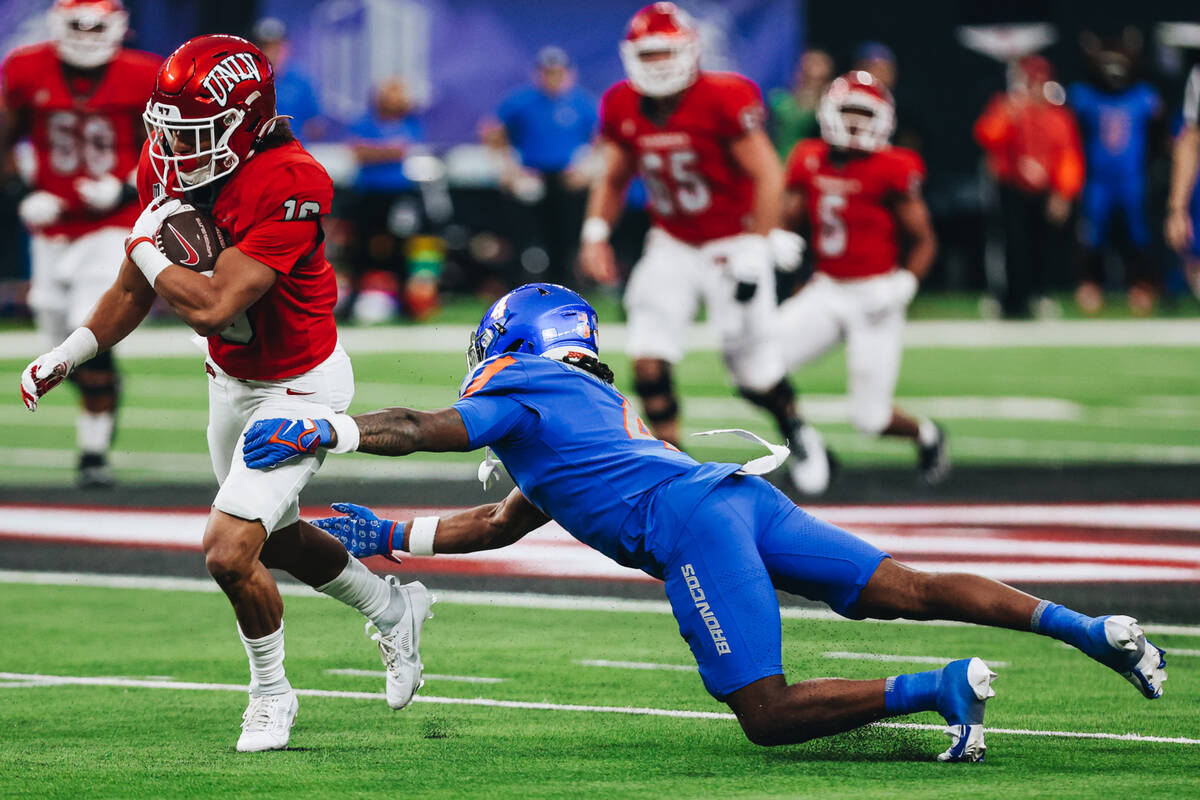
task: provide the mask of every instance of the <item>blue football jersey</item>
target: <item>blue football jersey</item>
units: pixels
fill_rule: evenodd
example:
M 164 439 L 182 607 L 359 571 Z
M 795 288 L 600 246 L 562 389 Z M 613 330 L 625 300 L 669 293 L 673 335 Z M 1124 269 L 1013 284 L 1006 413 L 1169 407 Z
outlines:
M 655 530 L 655 514 L 646 512 L 654 494 L 669 484 L 673 489 L 671 502 L 677 506 L 681 496 L 698 501 L 719 482 L 740 468 L 735 464 L 702 464 L 652 436 L 635 412 L 629 400 L 612 387 L 584 370 L 544 357 L 519 353 L 497 355 L 478 365 L 464 380 L 455 408 L 462 415 L 473 448 L 490 446 L 524 495 L 571 534 L 621 564 L 659 575 L 660 561 L 650 551 L 678 532 Z
M 1088 84 L 1078 83 L 1070 88 L 1069 101 L 1079 120 L 1086 154 L 1089 177 L 1121 177 L 1144 172 L 1147 146 L 1147 134 L 1150 121 L 1159 113 L 1161 103 L 1155 90 L 1147 84 L 1139 83 L 1119 93 L 1106 93 Z

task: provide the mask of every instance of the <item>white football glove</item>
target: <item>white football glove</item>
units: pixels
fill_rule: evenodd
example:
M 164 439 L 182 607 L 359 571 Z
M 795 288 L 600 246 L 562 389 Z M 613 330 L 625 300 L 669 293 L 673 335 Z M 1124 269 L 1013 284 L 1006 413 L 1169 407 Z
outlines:
M 184 204 L 178 199 L 169 197 L 165 195 L 150 202 L 142 211 L 132 227 L 126 241 L 126 250 L 127 254 L 140 243 L 145 241 L 154 246 L 154 240 L 163 221 L 167 217 L 181 209 Z
M 66 202 L 55 194 L 42 190 L 36 190 L 27 195 L 18 206 L 18 215 L 23 223 L 30 229 L 37 229 L 46 227 L 56 222 L 66 207 Z
M 732 247 L 725 254 L 730 275 L 735 283 L 735 299 L 742 304 L 748 302 L 755 296 L 759 284 L 765 273 L 771 269 L 772 252 L 767 237 L 761 235 L 748 233 L 740 236 L 732 243 Z
M 777 228 L 769 231 L 767 239 L 776 268 L 783 272 L 790 273 L 798 269 L 802 262 L 806 246 L 804 238 L 794 232 L 783 229 Z
M 163 220 L 185 207 L 180 200 L 164 195 L 147 205 L 136 220 L 125 242 L 126 255 L 142 272 L 150 286 L 154 287 L 157 276 L 172 264 L 158 248 L 155 239 Z
M 109 174 L 98 178 L 80 178 L 75 181 L 74 186 L 84 204 L 92 211 L 98 213 L 105 213 L 114 209 L 119 205 L 123 190 L 123 183 L 113 175 Z
M 86 326 L 77 329 L 60 344 L 49 352 L 37 358 L 26 367 L 21 376 L 20 387 L 22 399 L 27 409 L 32 412 L 36 411 L 38 400 L 65 379 L 77 365 L 93 357 L 97 352 L 98 344 L 94 334 Z

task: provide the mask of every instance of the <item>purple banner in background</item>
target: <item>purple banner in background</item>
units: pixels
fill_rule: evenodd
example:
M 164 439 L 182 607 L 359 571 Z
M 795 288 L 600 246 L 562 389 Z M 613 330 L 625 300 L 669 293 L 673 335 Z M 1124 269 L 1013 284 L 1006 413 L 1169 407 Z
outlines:
M 293 37 L 290 63 L 313 81 L 325 113 L 344 122 L 363 114 L 372 86 L 388 75 L 402 75 L 426 106 L 422 114 L 431 143 L 448 144 L 474 140 L 479 121 L 493 112 L 501 95 L 530 79 L 535 53 L 550 43 L 565 48 L 576 64 L 581 87 L 597 96 L 623 76 L 617 48 L 629 18 L 645 4 L 644 0 L 615 0 L 605 3 L 565 3 L 560 0 L 524 0 L 520 3 L 497 3 L 478 0 L 262 0 L 261 13 L 286 21 Z M 787 84 L 802 41 L 803 0 L 684 0 L 679 4 L 697 19 L 705 45 L 705 67 L 736 70 L 757 81 L 763 89 Z

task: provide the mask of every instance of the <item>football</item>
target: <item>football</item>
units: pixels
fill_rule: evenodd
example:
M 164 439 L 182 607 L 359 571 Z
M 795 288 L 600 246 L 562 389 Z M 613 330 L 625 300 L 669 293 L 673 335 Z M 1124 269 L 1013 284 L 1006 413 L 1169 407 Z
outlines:
M 229 236 L 218 227 L 210 215 L 189 205 L 183 205 L 180 209 L 165 219 L 159 229 L 155 243 L 159 250 L 173 263 L 198 272 L 205 272 L 213 270 L 218 257 L 229 244 Z

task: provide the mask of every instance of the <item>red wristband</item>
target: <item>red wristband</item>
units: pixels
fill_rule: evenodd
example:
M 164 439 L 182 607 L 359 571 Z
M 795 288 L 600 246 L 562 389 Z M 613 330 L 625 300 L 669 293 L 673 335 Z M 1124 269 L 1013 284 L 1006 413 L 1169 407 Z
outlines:
M 141 236 L 134 239 L 127 241 L 125 249 L 126 257 L 132 260 L 132 252 L 140 243 L 147 242 L 154 245 L 154 241 L 149 237 Z

